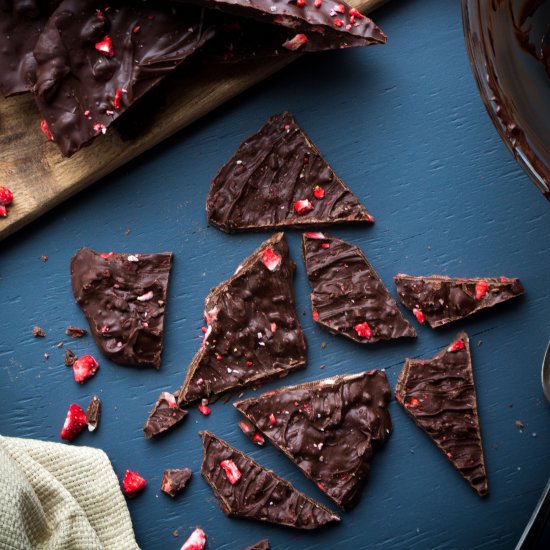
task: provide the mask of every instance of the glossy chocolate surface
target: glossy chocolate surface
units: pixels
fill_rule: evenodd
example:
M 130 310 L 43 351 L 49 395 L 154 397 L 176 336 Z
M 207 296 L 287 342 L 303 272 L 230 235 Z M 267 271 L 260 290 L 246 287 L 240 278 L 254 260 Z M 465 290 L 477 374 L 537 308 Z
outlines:
M 391 394 L 385 373 L 381 371 L 368 371 L 359 374 L 338 376 L 319 381 L 279 389 L 260 396 L 235 403 L 235 407 L 251 421 L 312 480 L 342 508 L 349 508 L 357 503 L 363 482 L 369 470 L 374 446 L 383 443 L 390 435 L 392 428 L 391 418 L 387 408 Z
M 164 471 L 161 483 L 161 490 L 172 497 L 174 497 L 185 488 L 192 475 L 192 471 L 186 467 L 182 469 L 172 469 Z
M 105 3 L 94 0 L 64 0 L 48 21 L 33 51 L 37 61 L 35 92 L 38 106 L 63 154 L 70 156 L 98 135 L 105 132 L 109 125 L 137 100 L 196 51 L 215 34 L 213 29 L 202 27 L 203 12 L 201 8 L 157 1 L 126 2 L 115 0 L 105 10 Z
M 162 392 L 159 397 L 147 419 L 143 427 L 145 435 L 148 439 L 167 430 L 182 420 L 188 413 L 188 412 L 177 405 L 176 397 L 172 394 L 168 392 Z
M 431 360 L 417 360 L 407 359 L 398 379 L 395 391 L 396 399 L 406 410 L 418 426 L 426 432 L 475 491 L 481 496 L 488 494 L 488 488 L 478 414 L 474 379 L 467 333 L 460 333 L 451 345 L 444 349 Z M 453 351 L 453 347 L 460 348 Z
M 164 320 L 172 253 L 150 254 L 119 254 L 111 253 L 101 254 L 89 248 L 81 248 L 71 260 L 71 278 L 74 295 L 77 302 L 81 307 L 86 317 L 96 344 L 104 355 L 117 364 L 160 367 L 163 344 Z
M 283 525 L 300 529 L 314 529 L 330 522 L 339 521 L 338 517 L 326 508 L 298 491 L 290 484 L 276 475 L 273 471 L 265 469 L 249 457 L 231 446 L 211 433 L 204 431 L 200 432 L 203 442 L 203 460 L 200 472 L 212 488 L 223 512 L 230 516 L 241 517 Z M 242 476 L 235 484 L 230 483 L 226 474 L 220 463 L 226 460 L 233 461 Z
M 415 330 L 402 315 L 394 299 L 359 247 L 327 234 L 319 233 L 305 233 L 302 238 L 302 248 L 307 274 L 311 287 L 311 303 L 314 320 L 334 332 L 361 343 L 372 343 L 404 337 L 416 337 Z
M 519 279 L 515 279 L 503 277 L 497 278 L 452 278 L 441 276 L 411 276 L 399 273 L 394 279 L 401 302 L 410 310 L 420 310 L 423 317 L 431 327 L 435 328 L 466 317 L 478 311 L 508 300 L 524 293 L 523 287 Z M 479 297 L 475 287 L 479 284 L 487 285 L 485 293 Z
M 288 245 L 282 233 L 278 233 L 264 243 L 238 267 L 236 272 L 231 278 L 214 288 L 206 299 L 205 316 L 208 326 L 203 345 L 191 363 L 179 395 L 179 404 L 185 404 L 264 381 L 276 377 L 285 377 L 290 371 L 305 367 L 307 345 L 295 308 L 292 283 L 295 269 L 295 265 L 289 255 Z
M 207 199 L 206 208 L 209 223 L 227 232 L 294 227 L 310 227 L 335 223 L 354 222 L 359 223 L 372 222 L 373 218 L 360 203 L 358 199 L 334 172 L 308 137 L 298 125 L 290 113 L 285 112 L 270 118 L 258 132 L 244 141 L 230 160 L 222 167 L 213 181 Z M 311 211 L 301 214 L 295 211 L 295 202 L 308 200 L 312 207 Z M 315 187 L 322 189 L 324 197 L 315 198 Z

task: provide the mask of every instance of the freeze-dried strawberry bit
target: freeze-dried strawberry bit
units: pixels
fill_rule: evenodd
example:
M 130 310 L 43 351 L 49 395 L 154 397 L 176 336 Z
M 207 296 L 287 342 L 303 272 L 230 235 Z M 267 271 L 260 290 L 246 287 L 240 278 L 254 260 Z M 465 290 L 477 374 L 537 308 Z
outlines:
M 318 239 L 324 239 L 325 237 L 325 235 L 321 232 L 305 232 L 304 235 L 309 238 Z
M 98 363 L 94 357 L 90 355 L 85 355 L 74 361 L 73 365 L 74 377 L 75 381 L 80 383 L 94 375 L 99 367 Z
M 208 405 L 202 404 L 198 406 L 198 410 L 200 411 L 202 415 L 207 416 L 211 414 L 211 410 Z
M 342 27 L 343 25 L 343 21 L 341 19 L 337 18 L 336 17 L 333 21 L 334 25 L 337 27 Z
M 87 334 L 87 330 L 86 329 L 73 326 L 68 326 L 65 332 L 65 334 L 73 338 L 80 338 L 86 335 Z
M 465 348 L 465 345 L 463 341 L 461 340 L 457 340 L 457 341 L 450 345 L 447 349 L 448 352 L 453 352 L 461 350 Z
M 104 134 L 106 134 L 107 130 L 106 126 L 104 124 L 100 123 L 94 123 L 93 125 L 93 129 L 95 133 L 95 135 Z
M 307 43 L 308 39 L 306 35 L 302 33 L 298 33 L 293 38 L 289 39 L 282 44 L 282 48 L 283 47 L 291 51 L 296 51 Z
M 161 393 L 159 400 L 163 400 L 167 403 L 170 408 L 177 408 L 177 403 L 175 398 L 173 394 L 165 391 Z
M 6 206 L 10 205 L 13 201 L 13 194 L 10 189 L 4 186 L 0 186 L 0 205 Z
M 319 320 L 319 316 L 318 312 L 314 309 L 313 311 L 312 309 L 312 317 L 314 321 L 318 321 Z
M 407 401 L 404 403 L 405 407 L 410 408 L 415 408 L 419 407 L 420 403 L 420 402 L 417 398 L 413 397 L 412 397 Z
M 114 56 L 114 51 L 112 41 L 109 36 L 105 36 L 102 41 L 95 43 L 95 49 L 100 52 L 110 57 Z
M 366 17 L 356 9 L 355 8 L 351 8 L 349 12 L 349 15 L 356 18 L 360 19 L 364 19 Z
M 100 254 L 101 258 L 106 259 L 108 259 L 112 257 L 116 256 L 115 252 L 109 252 L 107 253 L 102 253 Z
M 273 322 L 270 325 L 271 330 L 274 334 L 277 330 L 277 324 Z
M 265 443 L 265 439 L 263 435 L 258 431 L 257 431 L 251 436 L 251 440 L 255 443 L 260 446 L 263 446 Z
M 315 198 L 319 199 L 319 200 L 324 198 L 325 194 L 325 190 L 323 188 L 319 186 L 315 186 L 313 191 Z
M 345 12 L 345 8 L 344 4 L 338 4 L 332 9 L 337 13 L 344 14 Z
M 120 108 L 122 97 L 123 90 L 119 89 L 117 89 L 113 100 L 113 107 L 117 110 Z
M 44 119 L 40 122 L 40 127 L 42 132 L 48 141 L 54 141 L 54 137 L 49 127 L 48 122 Z
M 359 336 L 364 338 L 369 339 L 372 337 L 372 330 L 370 326 L 369 326 L 367 322 L 363 322 L 354 326 L 354 330 Z
M 182 546 L 180 550 L 203 550 L 205 546 L 206 542 L 206 536 L 203 530 L 197 527 L 195 530 Z
M 269 421 L 271 425 L 275 425 L 277 422 L 277 420 L 274 414 L 272 412 L 269 416 Z
M 240 428 L 243 432 L 250 440 L 258 445 L 262 446 L 265 442 L 265 438 L 255 427 L 251 422 L 245 419 L 246 420 L 240 420 L 238 424 Z
M 312 211 L 314 208 L 311 202 L 307 199 L 301 199 L 303 200 L 299 200 L 294 203 L 294 209 L 297 214 L 301 216 L 305 215 Z
M 480 300 L 484 297 L 488 290 L 488 284 L 484 281 L 478 281 L 475 286 L 476 298 L 476 300 Z
M 413 309 L 413 313 L 417 320 L 420 324 L 424 324 L 425 320 L 424 314 L 423 313 L 420 308 L 416 307 Z
M 63 440 L 72 440 L 82 431 L 86 424 L 86 415 L 82 408 L 77 404 L 74 403 L 70 405 L 60 436 Z
M 262 258 L 262 262 L 270 271 L 274 271 L 280 266 L 282 259 L 280 255 L 279 255 L 270 248 L 266 248 L 263 253 Z
M 322 0 L 316 0 L 314 1 L 314 5 L 316 8 L 320 8 L 322 4 Z
M 146 480 L 137 473 L 126 469 L 125 475 L 122 481 L 122 488 L 124 493 L 128 498 L 132 498 L 146 486 Z
M 8 215 L 8 211 L 6 207 L 2 205 L 0 205 L 0 217 L 7 217 Z
M 224 460 L 220 462 L 220 467 L 225 471 L 228 481 L 233 485 L 237 483 L 241 477 L 241 473 L 238 468 L 236 464 L 231 460 Z
M 321 246 L 323 249 L 328 249 L 330 248 L 330 244 L 328 243 L 322 243 Z

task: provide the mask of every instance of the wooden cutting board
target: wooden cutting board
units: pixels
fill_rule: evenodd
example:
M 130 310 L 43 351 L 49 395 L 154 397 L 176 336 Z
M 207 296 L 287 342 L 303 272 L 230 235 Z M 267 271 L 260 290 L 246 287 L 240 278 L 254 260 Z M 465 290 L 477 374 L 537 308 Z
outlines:
M 148 122 L 146 131 L 129 140 L 123 140 L 117 131 L 110 129 L 105 136 L 98 137 L 91 145 L 68 159 L 62 156 L 55 144 L 46 141 L 40 129 L 40 115 L 30 94 L 0 100 L 0 184 L 9 187 L 13 192 L 15 198 L 7 218 L 0 218 L 0 241 L 63 201 L 214 109 L 218 106 L 287 65 L 297 57 L 245 61 L 237 64 L 217 65 L 213 71 L 211 66 L 198 66 L 193 73 L 192 79 L 188 79 L 185 71 L 172 75 L 170 85 L 162 89 L 163 99 Z M 387 0 L 350 0 L 350 4 L 366 14 L 382 4 Z

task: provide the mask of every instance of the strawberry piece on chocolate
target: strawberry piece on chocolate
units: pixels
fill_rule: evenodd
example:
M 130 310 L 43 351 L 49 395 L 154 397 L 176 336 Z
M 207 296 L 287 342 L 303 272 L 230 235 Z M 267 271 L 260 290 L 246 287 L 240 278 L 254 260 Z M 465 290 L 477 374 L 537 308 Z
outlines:
M 122 481 L 122 488 L 125 495 L 129 498 L 134 498 L 146 485 L 146 480 L 137 473 L 127 470 Z
M 80 383 L 91 377 L 95 375 L 99 366 L 99 364 L 93 356 L 89 355 L 85 355 L 75 360 L 72 366 L 73 368 L 74 377 L 75 381 Z
M 229 482 L 233 485 L 237 483 L 241 477 L 241 473 L 235 463 L 231 460 L 224 460 L 220 462 L 220 467 L 224 470 L 226 475 Z
M 76 403 L 71 404 L 67 413 L 66 418 L 61 431 L 61 438 L 65 440 L 72 440 L 83 430 L 86 425 L 86 415 L 82 408 Z

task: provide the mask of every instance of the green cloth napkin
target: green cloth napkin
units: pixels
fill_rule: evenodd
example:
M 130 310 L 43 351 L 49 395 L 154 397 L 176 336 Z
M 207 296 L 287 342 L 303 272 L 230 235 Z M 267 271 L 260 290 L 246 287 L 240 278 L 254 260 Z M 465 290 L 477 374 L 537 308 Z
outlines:
M 135 540 L 130 516 L 116 476 L 106 454 L 101 450 L 85 447 L 0 436 L 0 550 L 26 550 L 30 549 L 49 550 L 128 550 L 139 549 Z

